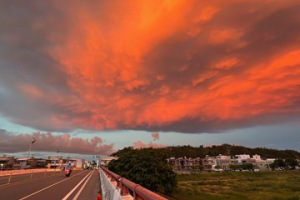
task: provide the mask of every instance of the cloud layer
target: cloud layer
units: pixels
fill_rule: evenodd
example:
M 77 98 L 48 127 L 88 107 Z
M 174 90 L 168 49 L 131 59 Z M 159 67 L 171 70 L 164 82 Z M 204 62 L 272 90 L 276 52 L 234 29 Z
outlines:
M 158 144 L 151 142 L 150 142 L 147 144 L 139 140 L 139 141 L 134 142 L 133 148 L 136 149 L 151 148 L 165 148 L 168 146 L 163 144 Z
M 94 137 L 91 139 L 84 139 L 76 137 L 71 137 L 70 134 L 59 135 L 55 135 L 51 133 L 47 133 L 21 134 L 16 135 L 8 132 L 4 130 L 0 130 L 0 152 L 11 153 L 19 152 L 28 151 L 29 145 L 31 141 L 35 138 L 36 142 L 32 146 L 32 151 L 45 151 L 54 152 L 59 151 L 67 153 L 91 154 L 104 155 L 110 155 L 114 150 L 114 146 L 111 144 L 104 144 L 102 139 L 99 137 Z
M 36 1 L 24 2 L 5 0 L 0 2 L 0 113 L 16 123 L 47 131 L 65 131 L 78 129 L 99 130 L 138 130 L 192 132 L 213 132 L 244 127 L 284 122 L 300 118 L 300 4 L 298 0 L 254 0 L 250 1 L 234 0 L 227 1 L 219 0 L 205 1 L 199 0 L 129 1 L 60 1 L 56 0 L 44 2 Z

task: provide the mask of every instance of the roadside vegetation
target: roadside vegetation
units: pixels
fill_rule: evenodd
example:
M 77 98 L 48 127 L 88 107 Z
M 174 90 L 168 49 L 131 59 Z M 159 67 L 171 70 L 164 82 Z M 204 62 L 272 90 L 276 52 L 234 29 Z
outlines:
M 130 147 L 125 148 L 113 154 L 119 158 L 110 162 L 108 168 L 112 171 L 122 176 L 155 192 L 166 195 L 175 200 L 194 200 L 198 199 L 213 200 L 223 200 L 227 199 L 232 200 L 300 200 L 300 170 L 295 170 L 298 166 L 299 152 L 290 150 L 278 150 L 262 148 L 257 148 L 253 149 L 240 146 L 224 145 L 220 146 L 206 147 L 201 146 L 197 147 L 186 146 L 170 147 L 159 149 L 134 149 Z M 220 154 L 226 155 L 251 154 L 249 155 L 259 154 L 263 158 L 277 158 L 276 162 L 270 165 L 271 169 L 280 171 L 258 172 L 253 172 L 253 165 L 247 163 L 240 165 L 230 165 L 230 169 L 235 172 L 203 173 L 198 173 L 203 169 L 191 169 L 199 174 L 176 175 L 172 169 L 167 163 L 167 159 L 171 157 L 203 157 L 206 155 L 215 156 Z M 237 172 L 241 170 L 246 172 Z
M 134 182 L 139 184 L 148 189 L 152 191 L 167 195 L 171 195 L 174 191 L 176 187 L 176 175 L 171 168 L 167 163 L 165 158 L 161 156 L 158 152 L 151 149 L 147 149 L 135 150 L 132 149 L 122 153 L 118 159 L 110 162 L 108 166 L 109 170 L 110 170 Z
M 197 147 L 193 147 L 188 145 L 186 146 L 172 146 L 165 148 L 157 149 L 153 149 L 150 151 L 154 151 L 160 154 L 164 158 L 177 157 L 175 158 L 182 157 L 194 158 L 199 157 L 203 158 L 207 155 L 212 156 L 217 156 L 220 154 L 224 155 L 233 156 L 243 154 L 255 155 L 256 154 L 260 155 L 262 158 L 266 158 L 289 159 L 287 158 L 296 159 L 300 159 L 300 152 L 292 150 L 282 150 L 263 148 L 251 148 L 240 146 L 233 146 L 228 144 L 224 144 L 219 146 L 205 147 L 201 146 Z M 132 151 L 132 147 L 127 147 L 113 154 L 113 156 L 117 156 L 119 157 L 125 153 Z
M 217 173 L 195 174 L 191 174 L 177 175 L 178 186 L 177 191 L 170 199 L 177 200 L 185 200 L 183 199 L 192 200 L 300 200 L 300 170 L 295 170 L 293 171 L 279 171 L 257 172 L 223 172 Z

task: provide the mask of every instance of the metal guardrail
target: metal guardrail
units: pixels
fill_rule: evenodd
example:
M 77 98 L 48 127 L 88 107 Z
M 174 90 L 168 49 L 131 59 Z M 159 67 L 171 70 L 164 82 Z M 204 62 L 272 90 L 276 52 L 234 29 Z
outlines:
M 120 191 L 121 196 L 132 195 L 134 200 L 167 200 L 167 199 L 133 182 L 125 178 L 124 178 L 117 174 L 107 169 L 103 166 L 101 166 L 101 168 L 105 173 L 111 180 L 111 181 L 115 181 L 117 184 L 116 186 Z
M 15 175 L 26 174 L 34 173 L 45 172 L 52 172 L 61 171 L 58 169 L 53 169 L 41 168 L 39 169 L 32 169 L 16 170 L 12 170 L 0 171 L 0 177 L 3 176 Z
M 21 181 L 31 178 L 33 178 L 33 175 L 39 173 L 43 173 L 44 175 L 44 176 L 49 172 L 53 172 L 53 174 L 60 171 L 61 170 L 51 169 L 42 168 L 40 169 L 34 169 L 18 170 L 14 170 L 0 171 L 0 179 L 2 179 L 2 181 L 0 181 L 4 183 L 0 183 L 0 186 L 10 184 L 13 178 L 14 177 L 18 175 L 24 175 L 25 178 L 23 179 L 18 180 Z M 6 177 L 6 182 L 4 181 L 5 179 Z

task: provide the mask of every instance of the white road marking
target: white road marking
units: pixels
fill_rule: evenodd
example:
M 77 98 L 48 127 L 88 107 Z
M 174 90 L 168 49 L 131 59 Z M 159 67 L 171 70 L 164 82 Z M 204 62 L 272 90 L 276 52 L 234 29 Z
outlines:
M 92 176 L 94 172 L 93 170 L 93 172 L 85 182 L 77 193 L 73 199 L 73 200 L 77 200 L 79 196 L 85 187 L 87 183 Z
M 71 196 L 74 191 L 78 188 L 85 179 L 87 179 L 87 177 L 94 171 L 92 171 L 84 177 L 70 192 L 61 200 L 66 200 L 70 197 L 68 196 Z
M 42 189 L 35 192 L 20 199 L 18 200 L 23 200 L 28 198 L 43 191 L 56 185 L 65 181 L 69 180 L 74 177 L 82 173 L 83 173 L 83 171 L 71 177 L 55 183 Z

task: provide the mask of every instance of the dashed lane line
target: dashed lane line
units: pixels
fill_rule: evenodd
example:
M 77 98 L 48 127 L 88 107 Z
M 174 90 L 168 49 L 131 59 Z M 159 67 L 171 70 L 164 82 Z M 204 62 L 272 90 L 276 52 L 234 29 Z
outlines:
M 93 172 L 85 182 L 78 192 L 77 193 L 73 199 L 73 200 L 77 200 L 81 193 L 85 187 L 87 183 L 92 176 L 94 172 L 93 170 Z
M 41 192 L 54 186 L 65 181 L 70 180 L 70 179 L 75 177 L 79 175 L 85 171 L 83 171 L 67 179 L 65 179 L 61 181 L 55 183 L 42 189 L 35 192 L 20 199 L 18 200 L 23 200 L 28 198 Z
M 68 196 L 71 196 L 74 191 L 78 188 L 85 179 L 87 179 L 87 177 L 91 175 L 93 171 L 89 172 L 75 187 L 61 200 L 66 200 L 70 197 Z

